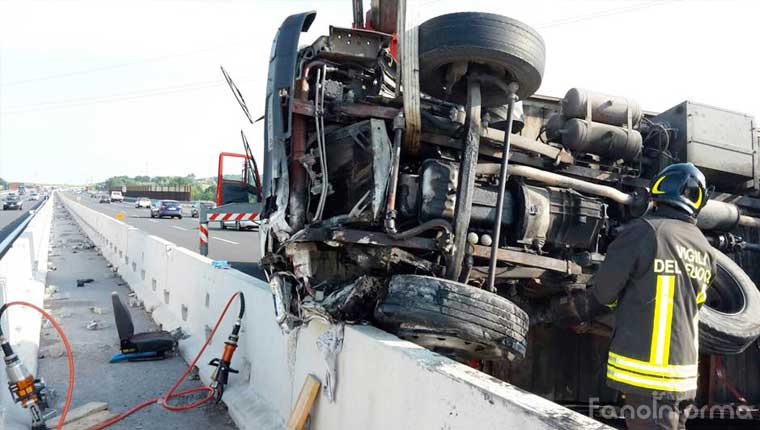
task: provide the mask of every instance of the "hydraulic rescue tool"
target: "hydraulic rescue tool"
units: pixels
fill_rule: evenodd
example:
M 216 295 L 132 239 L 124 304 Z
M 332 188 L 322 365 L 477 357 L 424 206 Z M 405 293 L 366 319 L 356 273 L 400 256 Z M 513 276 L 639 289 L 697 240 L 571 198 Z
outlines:
M 29 410 L 32 417 L 31 430 L 48 430 L 46 422 L 56 411 L 48 407 L 48 395 L 44 381 L 34 376 L 27 368 L 12 348 L 9 341 L 4 337 L 0 323 L 0 347 L 2 348 L 10 393 L 15 403 L 20 403 L 22 407 Z M 73 359 L 70 345 L 59 324 L 45 311 L 39 307 L 30 303 L 18 301 L 4 304 L 0 307 L 0 318 L 7 309 L 12 306 L 25 306 L 34 309 L 50 322 L 59 334 L 66 350 L 67 359 L 69 368 L 69 384 L 66 399 L 59 420 L 54 429 L 61 429 L 66 418 L 70 405 L 73 391 L 74 373 Z
M 20 403 L 25 408 L 29 410 L 32 416 L 32 430 L 47 430 L 48 428 L 45 423 L 46 416 L 45 412 L 48 408 L 46 397 L 45 383 L 40 379 L 37 379 L 32 375 L 14 352 L 6 339 L 0 335 L 0 341 L 3 352 L 10 393 L 15 403 Z
M 226 341 L 222 356 L 221 358 L 215 358 L 209 362 L 209 365 L 217 367 L 212 376 L 213 382 L 209 385 L 213 390 L 216 403 L 220 402 L 224 392 L 224 389 L 228 382 L 229 373 L 239 373 L 239 371 L 231 368 L 231 363 L 233 355 L 238 345 L 239 333 L 241 326 L 242 319 L 245 309 L 245 302 L 243 292 L 239 293 L 240 307 L 238 318 L 236 320 L 231 333 Z

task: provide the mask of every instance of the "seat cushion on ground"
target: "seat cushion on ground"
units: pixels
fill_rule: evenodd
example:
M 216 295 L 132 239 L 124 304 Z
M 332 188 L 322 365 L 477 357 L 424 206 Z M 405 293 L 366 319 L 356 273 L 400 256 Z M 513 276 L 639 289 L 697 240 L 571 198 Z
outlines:
M 171 334 L 165 331 L 159 331 L 155 332 L 151 332 L 139 333 L 129 338 L 129 342 L 134 345 L 138 352 L 143 352 L 154 351 L 158 352 L 165 351 L 171 351 L 174 347 L 175 342 Z

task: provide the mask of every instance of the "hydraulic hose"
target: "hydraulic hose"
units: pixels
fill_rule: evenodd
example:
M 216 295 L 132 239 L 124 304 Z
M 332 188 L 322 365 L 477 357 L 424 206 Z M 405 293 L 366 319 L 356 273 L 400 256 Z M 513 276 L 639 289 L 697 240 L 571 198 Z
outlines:
M 9 308 L 13 306 L 27 306 L 37 311 L 47 320 L 52 324 L 63 342 L 66 352 L 69 371 L 68 378 L 68 385 L 65 402 L 59 419 L 55 429 L 60 430 L 62 429 L 71 404 L 75 378 L 74 372 L 75 370 L 72 352 L 70 344 L 61 327 L 55 319 L 47 312 L 43 309 L 33 304 L 23 301 L 13 301 L 5 304 L 0 307 L 0 318 L 2 318 L 2 314 Z M 0 323 L 0 338 L 3 338 L 2 327 Z M 3 349 L 7 354 L 6 347 L 3 344 Z M 11 349 L 8 345 L 7 349 Z
M 228 300 L 204 344 L 183 373 L 166 393 L 162 396 L 147 400 L 134 406 L 125 412 L 95 426 L 89 428 L 88 430 L 102 430 L 126 418 L 136 412 L 150 405 L 157 403 L 167 410 L 178 412 L 191 409 L 202 405 L 214 399 L 214 390 L 211 386 L 205 385 L 184 390 L 177 392 L 176 389 L 184 382 L 203 354 L 211 342 L 224 317 L 228 311 L 235 298 L 240 298 L 240 310 L 238 316 L 238 321 L 243 317 L 245 309 L 245 304 L 243 292 L 235 292 Z M 197 401 L 181 405 L 172 405 L 168 403 L 170 399 L 182 397 L 193 393 L 207 391 L 208 395 Z M 239 330 L 239 322 L 236 326 L 233 330 Z

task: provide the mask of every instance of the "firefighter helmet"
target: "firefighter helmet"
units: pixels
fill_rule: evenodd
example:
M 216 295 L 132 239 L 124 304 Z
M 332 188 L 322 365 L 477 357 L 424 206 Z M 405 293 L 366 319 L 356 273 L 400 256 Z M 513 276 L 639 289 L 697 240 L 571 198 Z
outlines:
M 692 216 L 696 217 L 701 209 L 705 206 L 709 197 L 705 177 L 703 173 L 691 163 L 679 163 L 670 165 L 661 171 L 653 180 L 650 192 L 655 202 L 672 206 L 685 211 Z

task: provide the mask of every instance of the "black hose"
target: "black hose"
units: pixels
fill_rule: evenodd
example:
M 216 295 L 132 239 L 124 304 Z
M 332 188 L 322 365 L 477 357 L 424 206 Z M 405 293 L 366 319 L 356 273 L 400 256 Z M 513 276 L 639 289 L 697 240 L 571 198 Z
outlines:
M 8 307 L 8 305 L 6 304 L 2 304 L 4 305 L 0 306 L 0 337 L 3 337 L 2 326 L 2 322 L 1 322 L 3 314 Z
M 240 308 L 238 318 L 242 319 L 244 315 L 245 309 L 245 301 L 243 292 L 238 292 L 238 295 L 240 303 Z

